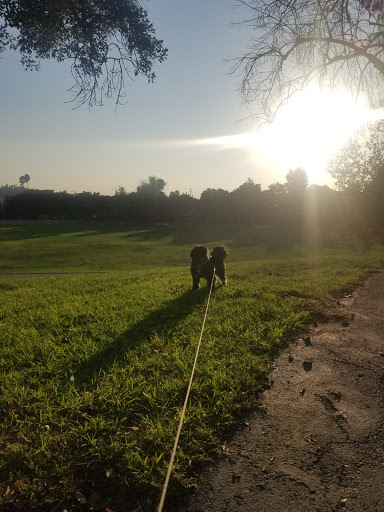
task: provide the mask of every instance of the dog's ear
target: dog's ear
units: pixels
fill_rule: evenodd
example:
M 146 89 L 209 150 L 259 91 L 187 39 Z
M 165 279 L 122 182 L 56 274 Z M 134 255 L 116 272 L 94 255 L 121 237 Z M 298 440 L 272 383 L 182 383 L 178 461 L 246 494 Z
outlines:
M 197 251 L 197 246 L 195 246 L 192 250 L 191 249 L 190 256 L 192 260 L 195 255 Z

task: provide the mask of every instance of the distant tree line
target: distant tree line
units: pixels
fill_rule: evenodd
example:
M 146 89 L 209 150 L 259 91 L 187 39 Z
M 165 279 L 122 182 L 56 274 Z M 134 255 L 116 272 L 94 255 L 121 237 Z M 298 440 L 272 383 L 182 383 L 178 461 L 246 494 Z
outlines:
M 164 193 L 165 181 L 152 175 L 140 184 L 135 192 L 126 192 L 125 187 L 119 187 L 112 197 L 91 192 L 73 193 L 22 189 L 21 193 L 6 195 L 2 202 L 1 217 L 8 219 L 61 219 L 112 222 L 135 222 L 139 221 L 167 223 L 242 224 L 276 226 L 296 231 L 298 237 L 304 236 L 315 244 L 344 239 L 345 243 L 365 245 L 376 239 L 383 239 L 384 223 L 384 207 L 382 199 L 384 191 L 384 165 L 368 181 L 359 187 L 343 186 L 343 190 L 336 191 L 327 186 L 309 185 L 306 172 L 300 168 L 289 171 L 284 184 L 276 183 L 263 190 L 260 185 L 249 179 L 233 191 L 209 188 L 203 191 L 199 199 L 178 191 L 171 192 L 168 196 Z M 333 173 L 336 180 L 339 164 L 333 161 Z M 8 189 L 0 186 L 0 197 Z
M 6 185 L 0 187 L 0 217 L 8 219 L 56 219 L 89 220 L 108 222 L 135 222 L 139 221 L 169 223 L 239 224 L 282 227 L 281 233 L 295 231 L 298 239 L 304 237 L 313 243 L 323 243 L 337 240 L 349 244 L 365 247 L 377 240 L 384 241 L 384 131 L 374 127 L 363 140 L 353 140 L 343 147 L 330 163 L 328 170 L 334 179 L 338 190 L 333 190 L 327 186 L 309 185 L 305 170 L 298 168 L 288 172 L 285 183 L 273 183 L 264 191 L 260 185 L 249 179 L 233 191 L 209 188 L 203 191 L 199 199 L 178 191 L 173 191 L 167 196 L 164 191 L 166 184 L 163 179 L 153 176 L 141 182 L 135 192 L 128 192 L 120 185 L 112 197 L 90 192 L 73 193 L 36 190 Z

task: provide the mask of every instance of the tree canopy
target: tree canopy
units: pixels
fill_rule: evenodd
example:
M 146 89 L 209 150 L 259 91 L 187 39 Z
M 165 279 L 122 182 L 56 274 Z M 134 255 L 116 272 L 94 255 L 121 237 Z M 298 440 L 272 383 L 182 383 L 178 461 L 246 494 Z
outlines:
M 144 195 L 155 198 L 156 197 L 160 197 L 165 195 L 163 191 L 167 183 L 162 179 L 155 176 L 149 176 L 147 180 L 142 181 L 137 188 L 137 194 Z
M 346 145 L 342 147 L 330 162 L 328 167 L 328 171 L 335 180 L 336 187 L 341 190 L 346 190 L 363 191 L 366 187 L 374 182 L 380 176 L 384 175 L 384 142 L 382 133 L 372 129 L 367 134 L 365 140 L 351 139 Z
M 366 93 L 374 107 L 382 104 L 383 98 L 382 87 L 384 76 L 384 9 L 383 2 L 367 0 L 238 0 L 252 12 L 250 18 L 244 22 L 254 28 L 254 36 L 246 53 L 237 60 L 235 71 L 240 71 L 242 77 L 241 92 L 246 102 L 252 103 L 255 115 L 262 122 L 271 121 L 275 115 L 278 108 L 293 94 L 314 81 L 327 86 L 333 87 L 341 84 L 356 94 Z
M 166 58 L 167 49 L 163 47 L 163 41 L 156 39 L 154 27 L 148 19 L 146 10 L 135 0 L 120 0 L 116 1 L 104 0 L 58 0 L 0 0 L 0 52 L 9 49 L 18 50 L 21 55 L 21 61 L 26 70 L 39 69 L 42 59 L 54 59 L 59 62 L 70 60 L 72 75 L 75 83 L 72 89 L 79 104 L 87 103 L 90 107 L 103 104 L 103 97 L 114 98 L 119 104 L 125 96 L 125 79 L 141 75 L 147 78 L 148 82 L 152 82 L 155 77 L 153 66 L 156 61 L 161 62 Z
M 286 187 L 287 191 L 293 193 L 298 194 L 296 193 L 303 194 L 308 187 L 308 177 L 306 171 L 300 167 L 289 171 L 286 176 Z
M 29 182 L 31 178 L 29 174 L 25 174 L 25 175 L 19 177 L 19 182 L 21 186 L 24 186 L 26 183 L 28 188 L 28 182 Z

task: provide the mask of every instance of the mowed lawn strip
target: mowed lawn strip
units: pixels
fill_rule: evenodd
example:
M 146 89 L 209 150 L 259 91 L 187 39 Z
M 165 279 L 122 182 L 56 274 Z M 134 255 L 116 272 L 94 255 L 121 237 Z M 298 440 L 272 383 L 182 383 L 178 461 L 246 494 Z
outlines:
M 290 230 L 243 226 L 193 226 L 133 224 L 113 224 L 101 225 L 77 222 L 67 223 L 12 222 L 0 221 L 0 274 L 63 272 L 82 272 L 142 270 L 162 267 L 166 268 L 178 266 L 184 268 L 188 267 L 190 249 L 197 244 L 203 244 L 211 248 L 219 244 L 226 244 L 230 251 L 229 263 L 252 262 L 265 262 L 261 274 L 265 274 L 265 265 L 276 274 L 280 266 L 293 265 L 297 271 L 302 270 L 331 266 L 334 259 L 337 263 L 335 269 L 339 267 L 340 260 L 344 260 L 343 265 L 369 268 L 381 263 L 382 251 L 361 252 L 343 249 L 314 251 L 297 245 L 295 237 L 288 234 Z
M 192 291 L 187 260 L 183 266 L 167 265 L 155 259 L 152 268 L 146 264 L 141 268 L 99 275 L 0 280 L 0 307 L 0 479 L 1 503 L 30 509 L 60 502 L 63 506 L 108 507 L 112 510 L 154 510 L 159 499 L 199 336 L 207 298 L 207 290 Z M 265 384 L 270 362 L 282 345 L 306 323 L 306 307 L 310 301 L 327 302 L 340 290 L 345 290 L 362 280 L 368 271 L 382 265 L 383 253 L 379 250 L 363 254 L 351 251 L 325 251 L 321 254 L 304 257 L 295 249 L 274 253 L 274 257 L 245 261 L 247 248 L 238 247 L 244 261 L 236 261 L 236 247 L 228 264 L 229 286 L 216 289 L 212 298 L 192 392 L 171 482 L 170 499 L 181 487 L 193 486 L 198 465 L 221 449 L 224 435 L 244 410 L 257 406 L 258 394 Z M 262 249 L 253 247 L 248 249 L 250 255 Z M 169 252 L 173 249 L 174 241 L 168 239 Z M 105 258 L 114 259 L 113 249 Z

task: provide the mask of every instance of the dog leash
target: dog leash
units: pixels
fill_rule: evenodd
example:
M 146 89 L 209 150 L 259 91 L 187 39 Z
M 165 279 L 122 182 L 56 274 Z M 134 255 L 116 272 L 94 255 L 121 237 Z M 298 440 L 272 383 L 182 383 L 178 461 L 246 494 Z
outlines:
M 170 478 L 176 453 L 182 427 L 184 420 L 185 415 L 190 393 L 194 375 L 203 335 L 213 286 L 215 278 L 215 266 L 213 272 L 213 276 L 207 302 L 207 304 L 203 321 L 199 340 L 196 352 L 191 374 L 183 408 L 181 414 L 180 419 L 172 452 L 163 488 L 159 506 L 158 508 L 158 512 L 162 512 Z

